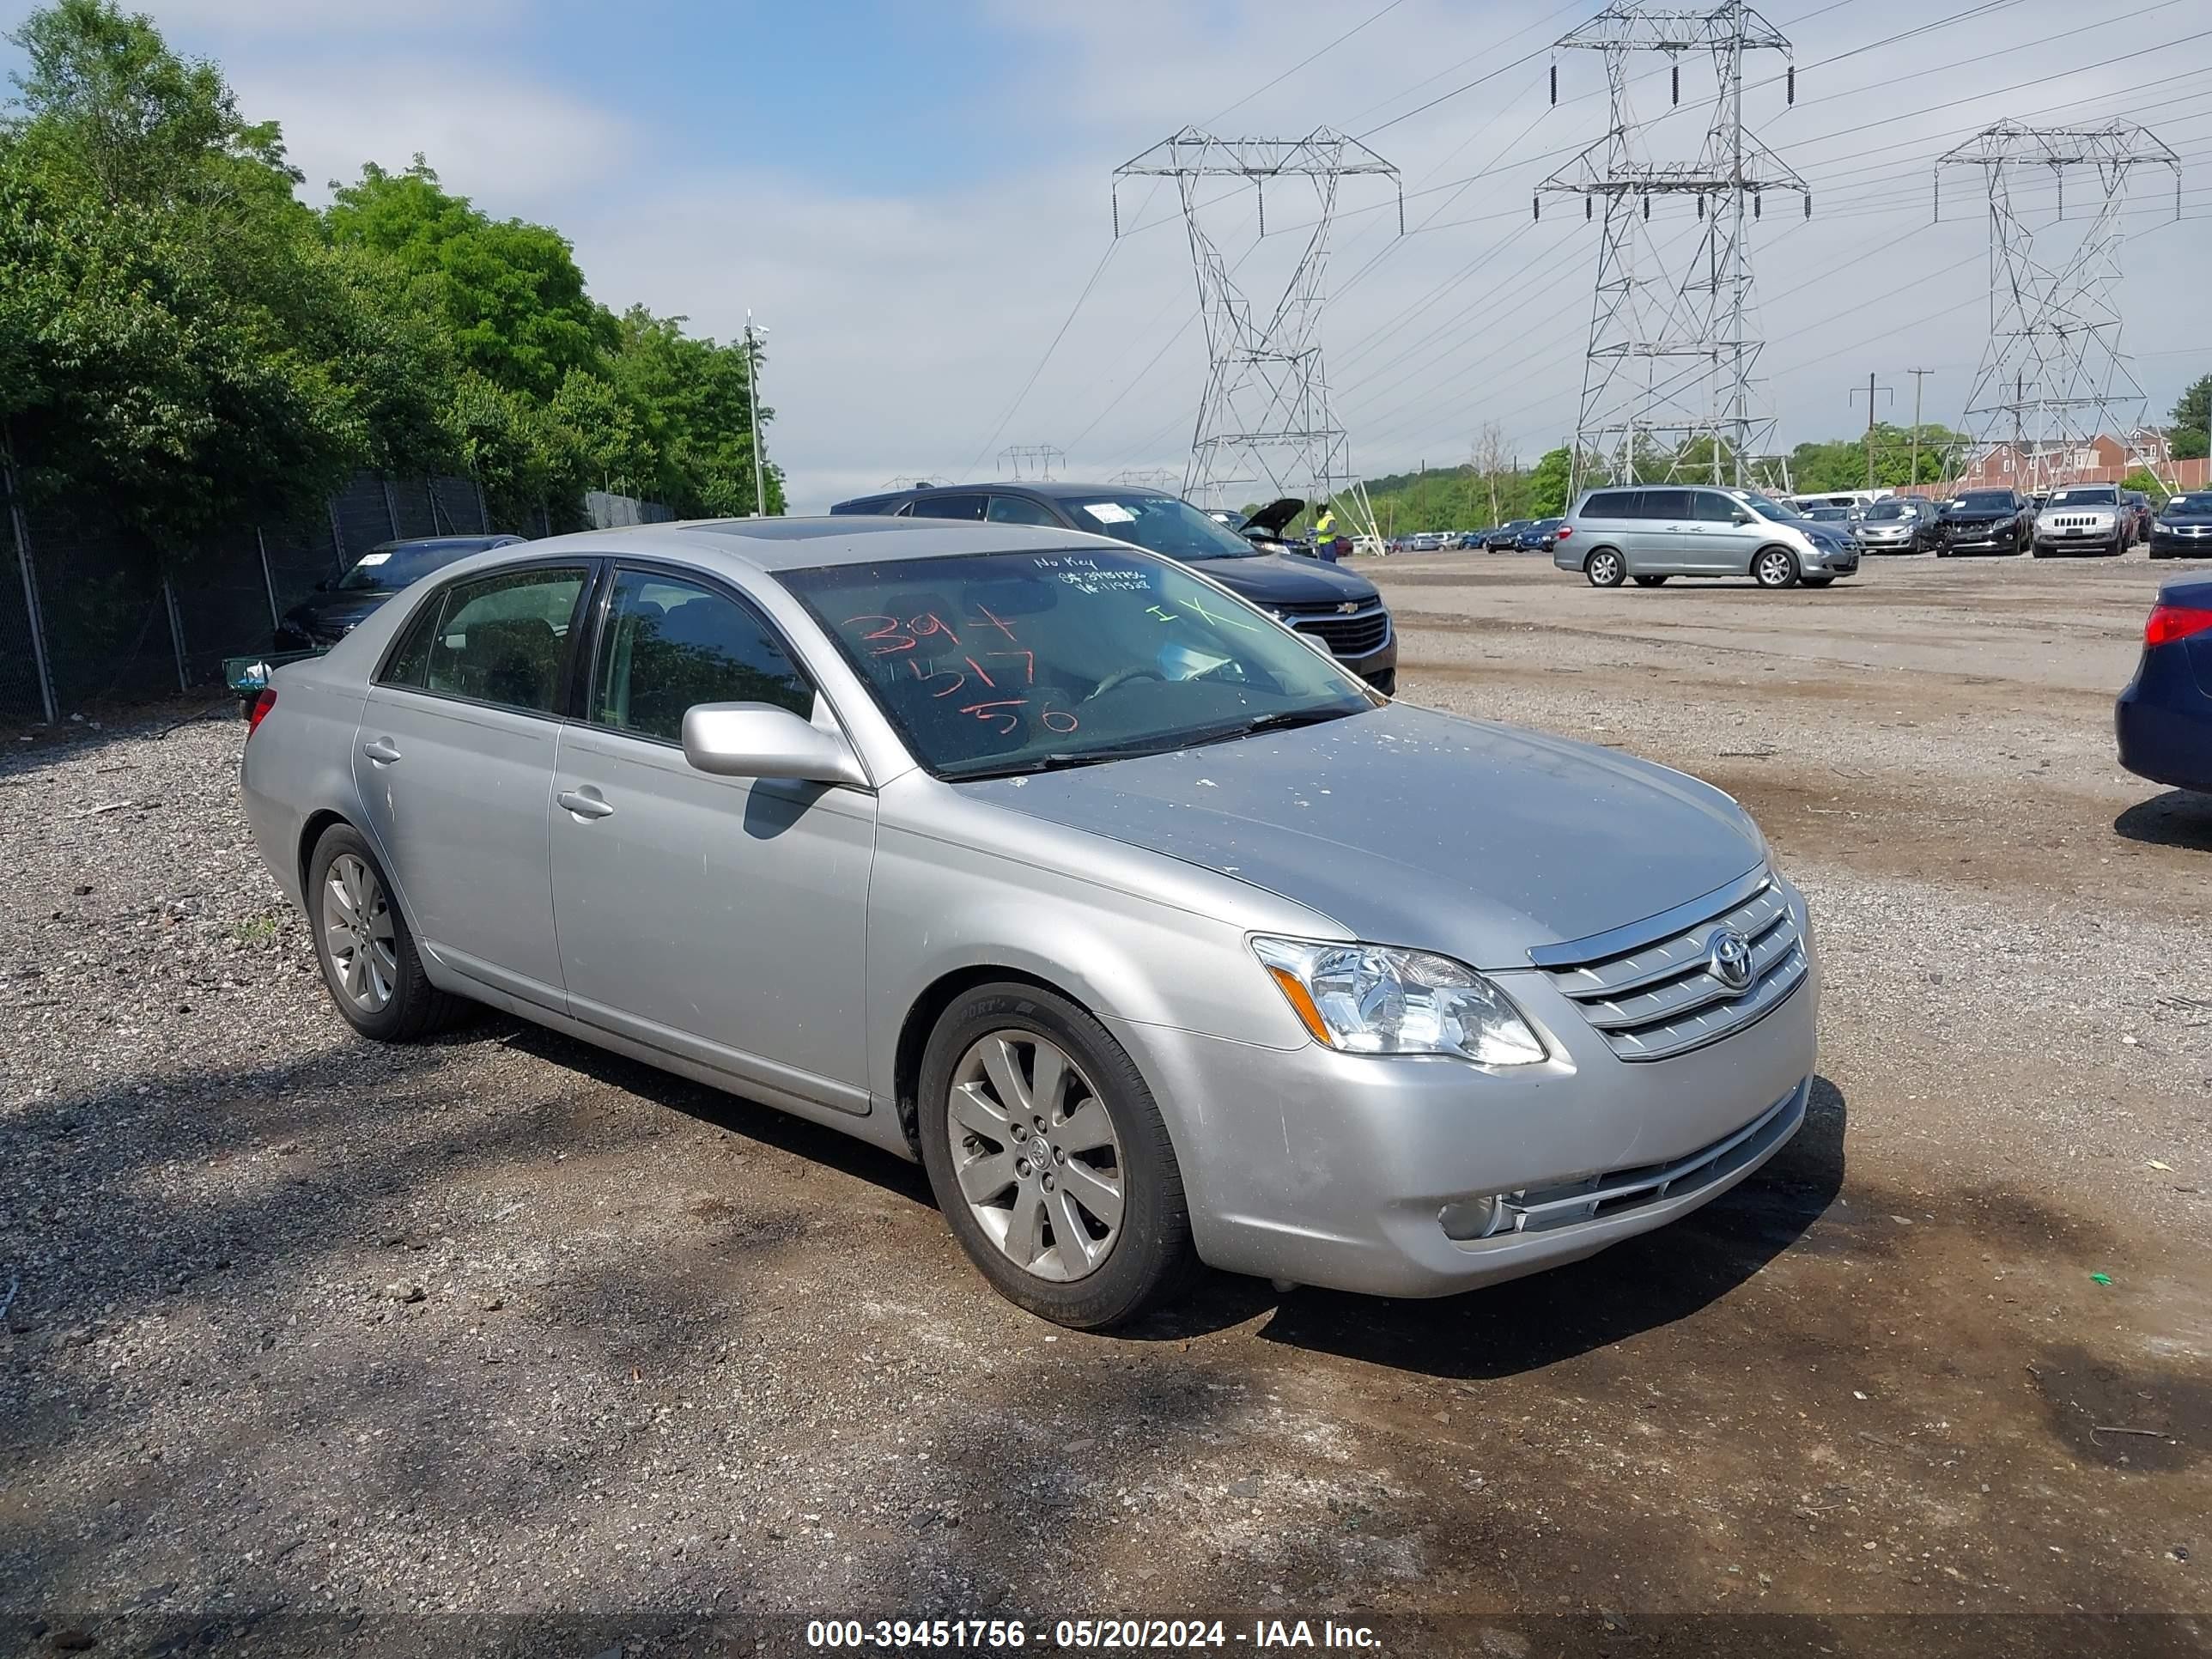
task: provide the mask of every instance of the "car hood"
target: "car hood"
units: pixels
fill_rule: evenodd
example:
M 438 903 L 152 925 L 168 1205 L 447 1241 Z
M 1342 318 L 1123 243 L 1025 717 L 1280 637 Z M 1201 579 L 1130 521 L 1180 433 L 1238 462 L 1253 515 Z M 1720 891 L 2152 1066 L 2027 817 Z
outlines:
M 1193 561 L 1190 567 L 1214 579 L 1231 591 L 1264 608 L 1288 605 L 1373 600 L 1379 596 L 1371 581 L 1307 555 L 1262 554 L 1251 556 Z
M 1757 829 L 1727 795 L 1685 775 L 1611 751 L 1537 732 L 1395 704 L 1335 721 L 1229 743 L 1059 772 L 957 784 L 961 793 L 1018 813 L 1146 848 L 1249 883 L 1324 914 L 1363 940 L 1441 951 L 1484 969 L 1526 968 L 1531 946 L 1582 939 L 1646 918 L 1713 891 L 1758 866 L 1765 853 Z
M 319 594 L 298 605 L 287 613 L 287 619 L 325 634 L 341 633 L 357 624 L 393 597 L 392 592 L 370 590 L 343 590 Z
M 1303 498 L 1285 497 L 1271 502 L 1251 514 L 1245 521 L 1247 529 L 1259 529 L 1279 537 L 1288 524 L 1305 511 L 1307 504 Z

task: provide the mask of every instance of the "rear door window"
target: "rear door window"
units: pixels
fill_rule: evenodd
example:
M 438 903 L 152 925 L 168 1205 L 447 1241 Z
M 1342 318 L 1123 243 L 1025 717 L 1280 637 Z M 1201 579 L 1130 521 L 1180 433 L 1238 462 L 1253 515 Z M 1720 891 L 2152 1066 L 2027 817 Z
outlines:
M 453 584 L 425 605 L 388 665 L 384 682 L 517 710 L 550 714 L 557 712 L 567 645 L 589 574 L 585 566 L 532 568 L 488 575 Z
M 1692 519 L 1692 491 L 1681 489 L 1648 489 L 1642 493 L 1642 510 L 1638 516 L 1649 520 L 1672 521 L 1686 521 Z

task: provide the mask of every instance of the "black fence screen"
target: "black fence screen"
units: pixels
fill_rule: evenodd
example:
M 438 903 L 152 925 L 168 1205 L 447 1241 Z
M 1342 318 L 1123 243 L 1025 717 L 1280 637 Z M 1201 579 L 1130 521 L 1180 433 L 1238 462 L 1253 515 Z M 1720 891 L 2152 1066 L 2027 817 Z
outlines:
M 242 526 L 210 536 L 188 556 L 164 562 L 147 538 L 108 520 L 89 500 L 0 503 L 0 721 L 33 721 L 47 717 L 33 641 L 43 640 L 57 714 L 63 718 L 87 704 L 151 697 L 219 684 L 223 659 L 267 648 L 276 617 L 344 571 L 371 546 L 398 538 L 481 532 L 490 527 L 482 493 L 467 477 L 392 480 L 362 473 L 303 522 Z M 27 594 L 20 558 L 27 543 L 34 580 Z

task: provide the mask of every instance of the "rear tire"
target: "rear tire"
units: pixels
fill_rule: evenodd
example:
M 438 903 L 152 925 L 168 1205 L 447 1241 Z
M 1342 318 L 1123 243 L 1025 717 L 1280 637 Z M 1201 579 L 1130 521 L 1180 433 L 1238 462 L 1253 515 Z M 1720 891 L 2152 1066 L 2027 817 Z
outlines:
M 1078 1005 L 1033 985 L 1004 982 L 983 986 L 958 999 L 941 1017 L 925 1050 L 918 1085 L 918 1123 L 924 1167 L 956 1241 L 987 1280 L 1012 1303 L 1040 1317 L 1073 1329 L 1102 1329 L 1132 1319 L 1176 1295 L 1195 1265 L 1185 1190 L 1164 1121 L 1143 1075 L 1103 1025 Z M 1066 1255 L 1059 1226 L 1081 1232 L 1078 1261 Z M 1055 1081 L 1042 1085 L 1048 1065 Z
M 1607 588 L 1620 586 L 1627 573 L 1625 561 L 1618 550 L 1609 548 L 1600 548 L 1593 550 L 1585 562 L 1584 573 L 1587 580 L 1593 587 Z
M 412 1042 L 453 1024 L 471 1008 L 466 1000 L 440 990 L 429 981 L 405 919 L 390 896 L 391 884 L 365 839 L 350 824 L 338 823 L 325 830 L 310 857 L 303 898 L 325 985 L 338 1011 L 356 1030 L 376 1042 Z
M 1785 548 L 1776 546 L 1761 550 L 1754 557 L 1751 571 L 1753 579 L 1760 587 L 1774 590 L 1785 589 L 1796 584 L 1800 579 L 1800 569 L 1795 554 Z

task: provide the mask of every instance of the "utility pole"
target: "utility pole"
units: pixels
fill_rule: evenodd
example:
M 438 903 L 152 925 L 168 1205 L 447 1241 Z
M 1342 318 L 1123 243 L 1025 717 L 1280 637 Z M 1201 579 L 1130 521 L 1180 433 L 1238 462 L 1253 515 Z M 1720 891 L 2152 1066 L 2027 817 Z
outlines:
M 1875 374 L 1870 371 L 1864 392 L 1868 398 L 1868 422 L 1865 442 L 1866 473 L 1866 487 L 1869 492 L 1875 487 L 1875 453 L 1876 395 L 1878 392 L 1888 396 L 1893 404 L 1893 391 L 1888 387 L 1877 386 Z M 1851 396 L 1854 402 L 1861 389 L 1853 387 Z
M 751 313 L 748 309 L 744 328 L 744 357 L 747 371 L 747 386 L 753 465 L 756 483 L 757 516 L 765 516 L 764 478 L 760 452 L 760 410 L 757 395 L 756 347 L 755 339 L 756 332 L 763 337 L 768 331 L 765 328 L 756 329 Z
M 1915 390 L 1913 422 L 1911 442 L 1911 465 L 1909 483 L 1917 488 L 1920 482 L 1917 476 L 1917 458 L 1921 438 L 1923 394 L 1925 376 L 1936 371 L 1925 368 L 1913 368 L 1905 371 L 1915 378 Z

